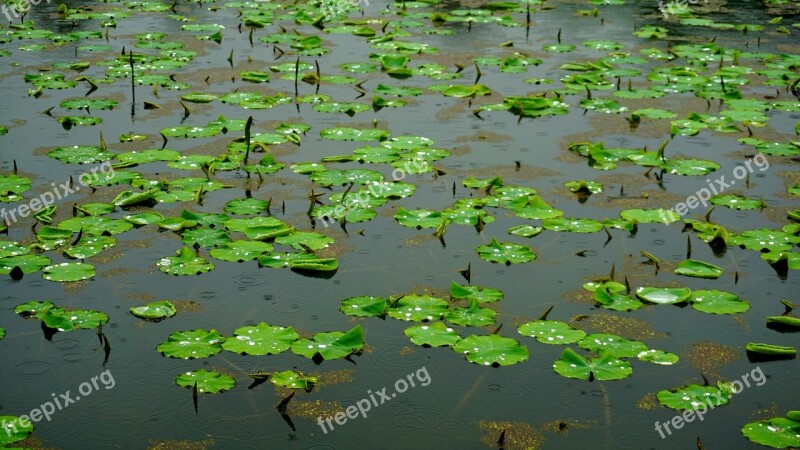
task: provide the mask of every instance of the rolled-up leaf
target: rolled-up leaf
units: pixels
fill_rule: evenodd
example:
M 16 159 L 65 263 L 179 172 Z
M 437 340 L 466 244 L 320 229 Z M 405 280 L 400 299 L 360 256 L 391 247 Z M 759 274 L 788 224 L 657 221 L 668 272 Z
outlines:
M 774 358 L 791 358 L 796 357 L 797 351 L 794 347 L 782 346 L 770 344 L 748 342 L 745 349 L 749 352 Z
M 800 329 L 800 318 L 789 316 L 771 316 L 767 318 L 767 325 L 769 326 L 791 328 L 796 328 Z

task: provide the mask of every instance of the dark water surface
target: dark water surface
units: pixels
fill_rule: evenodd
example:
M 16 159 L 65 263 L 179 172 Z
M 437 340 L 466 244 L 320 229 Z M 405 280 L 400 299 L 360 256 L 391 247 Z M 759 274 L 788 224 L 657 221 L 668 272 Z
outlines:
M 184 125 L 203 125 L 220 116 L 255 119 L 254 132 L 270 132 L 281 122 L 303 122 L 312 126 L 300 145 L 286 144 L 271 147 L 276 159 L 288 166 L 252 189 L 253 198 L 272 199 L 273 215 L 303 230 L 311 230 L 306 214 L 311 183 L 288 165 L 347 153 L 368 143 L 323 140 L 318 131 L 333 126 L 371 127 L 373 120 L 396 135 L 426 136 L 454 154 L 434 164 L 444 175 L 410 175 L 404 180 L 418 185 L 414 196 L 382 205 L 373 221 L 348 224 L 349 236 L 337 226 L 315 230 L 337 239 L 339 270 L 329 278 L 215 260 L 216 269 L 200 276 L 174 277 L 160 273 L 154 263 L 181 248 L 180 237 L 151 225 L 117 236 L 117 246 L 90 260 L 98 275 L 77 285 L 49 282 L 36 272 L 19 281 L 0 279 L 0 326 L 7 331 L 0 344 L 0 415 L 22 415 L 44 402 L 108 370 L 114 377 L 114 389 L 101 389 L 37 425 L 33 435 L 41 446 L 71 449 L 142 448 L 166 440 L 213 441 L 213 448 L 485 448 L 497 439 L 499 428 L 480 427 L 482 422 L 514 422 L 515 434 L 530 426 L 530 444 L 548 448 L 694 448 L 698 435 L 708 449 L 755 447 L 739 432 L 751 420 L 780 416 L 799 405 L 797 360 L 749 363 L 743 346 L 749 341 L 798 346 L 797 335 L 777 333 L 764 326 L 766 316 L 781 314 L 780 298 L 798 302 L 797 272 L 783 279 L 754 251 L 733 247 L 719 257 L 692 233 L 693 257 L 725 268 L 720 280 L 686 278 L 641 263 L 643 249 L 674 265 L 686 257 L 686 237 L 681 224 L 640 224 L 635 235 L 619 230 L 586 234 L 545 232 L 529 240 L 506 234 L 507 228 L 527 222 L 500 208 L 488 211 L 497 218 L 479 233 L 471 226 L 449 225 L 444 246 L 430 232 L 402 227 L 392 217 L 398 208 L 443 210 L 462 198 L 484 194 L 461 186 L 462 179 L 502 176 L 505 184 L 533 187 L 566 217 L 612 218 L 625 208 L 668 208 L 706 185 L 705 178 L 666 174 L 662 186 L 641 167 L 622 163 L 613 171 L 598 171 L 567 150 L 569 143 L 591 139 L 613 147 L 656 149 L 670 134 L 669 120 L 643 119 L 638 129 L 630 130 L 624 114 L 585 113 L 577 105 L 582 96 L 565 96 L 571 112 L 563 116 L 519 120 L 507 111 L 471 113 L 479 105 L 559 87 L 563 63 L 595 61 L 607 53 L 580 45 L 586 39 L 618 40 L 632 55 L 647 47 L 667 49 L 667 40 L 644 40 L 630 33 L 647 24 L 667 26 L 674 43 L 715 41 L 719 46 L 775 53 L 798 53 L 799 15 L 784 14 L 783 24 L 794 33 L 719 31 L 665 22 L 652 1 L 600 7 L 599 17 L 580 17 L 576 10 L 594 8 L 586 2 L 547 1 L 556 9 L 534 13 L 528 39 L 525 28 L 484 24 L 447 23 L 451 36 L 426 35 L 414 27 L 406 40 L 438 47 L 439 54 L 410 55 L 414 65 L 423 61 L 465 65 L 464 77 L 451 83 L 471 85 L 476 75 L 471 59 L 482 56 L 507 57 L 516 50 L 544 61 L 520 74 L 500 73 L 496 67 L 483 67 L 480 82 L 494 90 L 491 99 L 457 99 L 427 90 L 405 106 L 347 115 L 315 112 L 308 103 L 251 111 L 223 103 L 193 104 Z M 425 88 L 439 82 L 420 76 L 398 81 L 383 74 L 346 74 L 338 67 L 342 62 L 365 61 L 375 50 L 359 36 L 327 33 L 283 19 L 255 31 L 252 49 L 234 9 L 211 10 L 223 3 L 179 3 L 179 14 L 224 25 L 222 44 L 196 40 L 166 13 L 136 13 L 109 30 L 109 52 L 75 54 L 79 42 L 35 52 L 20 52 L 18 46 L 48 40 L 16 41 L 0 45 L 12 55 L 0 58 L 0 124 L 10 129 L 0 140 L 0 173 L 10 173 L 13 163 L 34 183 L 29 198 L 82 173 L 86 167 L 64 164 L 46 155 L 57 146 L 96 145 L 101 130 L 112 152 L 161 147 L 160 129 L 181 124 L 180 95 L 194 91 L 223 95 L 235 89 L 294 95 L 294 83 L 273 72 L 269 84 L 255 85 L 240 81 L 237 73 L 295 60 L 295 55 L 281 57 L 258 38 L 287 29 L 321 36 L 330 53 L 318 58 L 323 74 L 345 74 L 366 80 L 366 104 L 378 83 Z M 457 270 L 472 267 L 472 284 L 503 290 L 495 326 L 484 328 L 455 327 L 461 336 L 487 334 L 502 322 L 501 334 L 527 346 L 531 357 L 517 365 L 493 368 L 470 363 L 449 348 L 418 348 L 402 332 L 414 323 L 391 319 L 353 318 L 338 312 L 342 299 L 361 295 L 390 296 L 428 291 L 445 296 L 452 281 L 466 283 Z M 66 130 L 43 110 L 55 105 L 53 116 L 86 114 L 57 107 L 63 99 L 82 97 L 87 84 L 69 90 L 46 90 L 40 98 L 30 97 L 23 77 L 58 62 L 92 61 L 84 75 L 101 78 L 107 68 L 95 64 L 132 48 L 137 53 L 157 53 L 135 48 L 135 33 L 162 32 L 200 54 L 175 75 L 192 86 L 187 91 L 160 90 L 156 99 L 150 86 L 137 86 L 135 116 L 131 116 L 130 79 L 104 84 L 88 98 L 113 98 L 121 103 L 112 111 L 91 111 L 103 124 Z M 550 305 L 556 305 L 549 319 L 565 321 L 579 315 L 639 319 L 653 328 L 650 338 L 627 322 L 617 332 L 682 357 L 675 366 L 659 366 L 632 358 L 633 374 L 624 380 L 597 382 L 562 378 L 551 368 L 566 346 L 544 345 L 516 333 L 518 325 L 535 319 Z M 352 362 L 337 360 L 317 364 L 289 351 L 273 356 L 243 356 L 224 351 L 211 358 L 185 361 L 163 357 L 154 349 L 174 331 L 212 328 L 229 337 L 236 328 L 261 322 L 293 327 L 304 336 L 362 325 L 368 350 Z M 662 440 L 652 424 L 672 419 L 676 411 L 646 402 L 649 393 L 703 381 L 690 351 L 702 341 L 733 348 L 737 358 L 707 374 L 712 381 L 737 379 L 760 367 L 768 381 L 736 395 L 732 401 Z M 298 392 L 292 402 L 346 407 L 412 373 L 429 373 L 431 384 L 414 388 L 325 434 L 312 413 L 291 416 L 297 431 L 291 431 L 274 407 L 282 397 L 269 382 L 248 390 L 248 372 L 291 370 L 323 374 L 337 371 L 347 382 L 324 384 L 310 393 Z M 633 287 L 670 284 L 732 292 L 751 303 L 751 310 L 739 315 L 708 315 L 687 307 L 648 305 L 634 312 L 614 312 L 595 307 L 580 285 L 608 274 L 613 263 L 619 282 L 626 274 Z M 798 163 L 790 158 L 769 157 L 770 169 L 752 175 L 749 197 L 763 197 L 769 207 L 759 212 L 717 208 L 712 218 L 736 231 L 757 228 L 777 229 L 789 222 L 784 212 L 799 205 L 785 190 Z M 94 331 L 75 331 L 44 339 L 38 321 L 18 318 L 13 307 L 32 300 L 49 300 L 60 306 L 104 311 L 111 319 L 104 329 L 113 350 L 107 363 Z M 667 148 L 668 154 L 714 160 L 722 167 L 714 174 L 729 174 L 753 149 L 735 142 L 748 134 L 744 131 L 728 134 L 703 131 L 695 137 L 676 137 Z M 190 391 L 174 384 L 179 373 L 200 369 L 223 371 L 237 378 L 237 386 L 223 394 L 201 396 L 196 414 Z M 236 187 L 208 193 L 202 207 L 189 202 L 155 206 L 165 216 L 178 216 L 183 209 L 221 213 L 226 201 L 244 197 L 244 172 L 219 172 L 213 177 Z M 719 22 L 765 24 L 779 12 L 766 10 L 761 2 L 725 1 L 705 4 L 700 15 Z M 538 257 L 531 263 L 504 266 L 480 260 L 474 249 L 495 239 L 531 245 Z M 195 302 L 198 306 L 159 323 L 146 323 L 128 313 L 130 307 L 162 299 Z M 691 112 L 706 113 L 706 101 L 688 93 L 651 100 L 617 100 L 633 109 L 649 107 L 675 110 L 682 119 Z M 97 20 L 71 22 L 56 15 L 56 4 L 40 4 L 28 15 L 39 27 L 61 32 L 103 30 Z M 185 153 L 221 154 L 239 131 L 207 139 L 171 139 L 167 147 Z M 776 141 L 790 141 L 800 113 L 774 111 L 760 135 Z M 55 224 L 70 217 L 72 204 L 113 200 L 120 187 L 81 191 L 60 202 Z M 602 181 L 607 189 L 581 204 L 562 184 L 579 179 Z M 157 163 L 131 168 L 154 180 L 204 175 L 199 171 L 178 171 Z M 358 95 L 351 85 L 321 84 L 319 93 L 350 102 Z M 27 243 L 35 240 L 30 217 L 12 226 L 7 239 Z M 758 99 L 776 92 L 756 76 L 742 91 Z M 562 42 L 578 46 L 572 53 L 546 53 L 542 45 L 554 42 L 560 29 Z M 650 68 L 680 64 L 650 60 L 632 82 L 642 88 Z M 396 17 L 377 1 L 364 8 L 367 17 Z M 389 165 L 327 164 L 331 168 L 372 168 L 391 176 Z M 149 135 L 145 142 L 119 144 L 118 135 L 131 132 Z M 590 332 L 604 332 L 588 319 L 571 323 Z M 445 11 L 464 7 L 454 1 L 420 11 Z M 526 85 L 525 78 L 553 78 L 553 85 Z M 300 95 L 312 94 L 316 86 L 299 82 Z M 143 110 L 144 100 L 162 104 L 162 110 Z M 67 261 L 58 250 L 46 253 L 55 262 Z M 798 100 L 781 87 L 779 100 Z M 93 4 L 100 12 L 123 4 Z M 622 184 L 629 200 L 615 201 Z M 719 101 L 712 100 L 710 114 L 719 112 Z M 718 355 L 712 352 L 696 359 L 709 361 Z M 233 49 L 234 69 L 225 60 Z M 512 14 L 524 26 L 525 13 Z M 688 213 L 702 219 L 703 208 Z M 651 200 L 636 200 L 645 191 Z

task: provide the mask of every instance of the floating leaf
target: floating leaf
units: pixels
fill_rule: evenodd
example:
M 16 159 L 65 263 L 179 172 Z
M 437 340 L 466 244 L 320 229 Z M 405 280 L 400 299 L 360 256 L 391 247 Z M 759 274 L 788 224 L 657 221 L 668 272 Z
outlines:
M 741 430 L 742 434 L 751 441 L 762 445 L 777 448 L 781 448 L 800 447 L 800 421 L 790 419 L 781 417 L 776 417 L 768 419 L 749 423 L 743 426 Z
M 485 366 L 503 366 L 512 365 L 526 360 L 529 356 L 529 352 L 527 347 L 519 344 L 516 340 L 492 334 L 487 336 L 480 336 L 472 335 L 462 339 L 453 345 L 454 351 L 464 354 L 468 361 Z
M 7 448 L 13 448 L 12 444 L 22 441 L 28 438 L 35 428 L 32 422 L 22 417 L 12 416 L 0 416 L 0 446 Z
M 660 365 L 672 365 L 678 362 L 679 358 L 677 355 L 659 350 L 650 349 L 642 352 L 637 355 L 637 358 L 643 361 L 649 362 Z
M 224 210 L 228 213 L 242 215 L 253 215 L 263 213 L 269 206 L 269 202 L 263 200 L 251 198 L 247 198 L 245 199 L 237 199 L 229 201 L 225 206 Z
M 390 304 L 388 298 L 369 296 L 360 296 L 356 297 L 351 297 L 343 300 L 340 310 L 343 313 L 351 316 L 364 317 L 383 316 L 385 315 Z
M 550 218 L 543 220 L 542 225 L 543 228 L 548 230 L 555 231 L 579 233 L 593 233 L 603 229 L 603 224 L 594 220 L 582 218 L 577 219 L 571 218 Z
M 640 308 L 644 305 L 637 299 L 622 293 L 626 288 L 618 283 L 611 282 L 607 282 L 600 286 L 594 288 L 594 299 L 599 305 L 605 309 L 620 311 L 632 311 Z M 615 285 L 620 285 L 621 289 Z
M 504 295 L 502 291 L 493 288 L 474 286 L 466 286 L 460 285 L 456 282 L 452 282 L 450 288 L 450 294 L 452 298 L 459 299 L 464 299 L 470 301 L 475 300 L 479 303 L 492 303 L 503 299 Z
M 528 262 L 533 260 L 537 257 L 530 248 L 524 245 L 516 244 L 507 242 L 502 243 L 493 238 L 491 243 L 477 247 L 476 250 L 481 259 L 495 263 L 501 263 L 508 265 Z
M 157 350 L 165 356 L 174 358 L 187 359 L 204 358 L 212 356 L 218 353 L 223 349 L 221 345 L 226 339 L 213 329 L 209 331 L 200 329 L 179 332 L 175 332 L 170 335 L 168 340 L 158 345 Z
M 540 343 L 557 345 L 564 344 L 569 344 L 577 342 L 587 336 L 584 331 L 574 329 L 566 323 L 557 321 L 545 320 L 535 320 L 537 321 L 528 322 L 522 325 L 518 328 L 518 332 L 522 335 L 536 338 Z
M 648 287 L 641 287 L 636 290 L 637 297 L 648 302 L 658 304 L 675 304 L 682 303 L 688 300 L 691 294 L 691 290 L 687 288 L 670 288 Z
M 641 342 L 628 340 L 616 335 L 606 334 L 592 334 L 586 336 L 577 343 L 582 348 L 599 353 L 605 351 L 610 355 L 615 357 L 622 358 L 634 357 L 644 351 L 648 350 L 647 345 Z
M 289 370 L 282 372 L 276 372 L 272 374 L 270 380 L 274 385 L 292 389 L 302 389 L 308 392 L 318 383 L 318 377 L 314 376 L 308 376 Z
M 416 325 L 406 329 L 403 333 L 410 338 L 411 342 L 416 345 L 428 347 L 433 347 L 452 346 L 461 339 L 458 335 L 456 331 L 440 321 L 435 321 L 428 324 Z
M 241 262 L 254 260 L 262 255 L 273 251 L 273 245 L 258 241 L 237 240 L 223 244 L 221 247 L 212 249 L 209 254 L 215 258 L 225 261 L 236 262 Z
M 227 375 L 224 375 L 214 371 L 206 371 L 202 369 L 196 371 L 183 373 L 176 378 L 176 384 L 186 388 L 193 388 L 196 386 L 198 393 L 219 393 L 230 389 L 235 386 L 235 379 Z
M 698 290 L 692 292 L 689 298 L 693 308 L 699 311 L 715 314 L 734 314 L 747 311 L 750 307 L 748 303 L 740 299 L 735 295 L 727 292 L 715 290 Z
M 395 215 L 394 217 L 400 225 L 411 228 L 415 228 L 419 229 L 424 228 L 437 228 L 442 224 L 444 219 L 441 212 L 437 211 L 423 210 L 407 210 L 401 207 Z
M 448 302 L 440 298 L 427 295 L 406 295 L 401 298 L 387 310 L 387 314 L 391 317 L 402 320 L 409 321 L 430 321 L 440 319 L 447 310 L 449 305 Z
M 208 272 L 214 268 L 213 263 L 207 263 L 205 259 L 197 256 L 192 248 L 183 246 L 177 253 L 177 256 L 161 258 L 156 264 L 161 272 L 172 275 L 181 276 L 197 275 Z
M 20 268 L 24 274 L 28 274 L 36 272 L 49 265 L 52 261 L 47 257 L 40 255 L 27 255 L 11 256 L 0 259 L 0 274 L 7 275 L 16 267 Z
M 712 264 L 705 262 L 691 259 L 687 259 L 679 263 L 673 273 L 692 277 L 716 279 L 720 277 L 724 272 L 722 268 Z
M 130 308 L 131 313 L 135 316 L 143 319 L 155 321 L 161 320 L 175 316 L 177 311 L 173 304 L 166 300 L 161 300 L 163 301 L 154 302 L 144 305 Z
M 719 383 L 719 386 L 704 386 L 693 384 L 669 390 L 662 390 L 657 393 L 656 396 L 660 404 L 679 411 L 684 410 L 697 410 L 700 405 L 707 409 L 709 405 L 716 407 L 728 404 L 731 396 L 733 395 L 731 383 Z
M 629 363 L 623 360 L 618 359 L 606 352 L 601 353 L 598 358 L 590 359 L 580 355 L 568 347 L 562 353 L 560 359 L 554 362 L 553 369 L 560 375 L 564 377 L 588 380 L 594 379 L 602 381 L 616 380 L 623 379 L 631 375 L 632 371 Z
M 95 275 L 95 268 L 90 264 L 78 262 L 72 263 L 63 263 L 47 266 L 42 268 L 43 274 L 43 278 L 50 281 L 65 282 L 80 281 L 88 279 Z
M 308 358 L 315 358 L 317 354 L 324 360 L 329 360 L 347 357 L 351 354 L 362 350 L 364 345 L 363 334 L 363 330 L 360 325 L 357 325 L 346 333 L 338 332 L 317 333 L 312 339 L 301 339 L 294 342 L 291 346 L 293 352 Z
M 292 327 L 272 326 L 262 322 L 255 326 L 248 326 L 239 328 L 234 331 L 234 336 L 226 339 L 222 344 L 222 348 L 228 351 L 245 355 L 255 355 L 257 356 L 278 354 L 289 349 L 294 341 L 300 337 Z
M 479 308 L 477 299 L 473 298 L 470 302 L 470 306 L 466 308 L 460 308 L 448 309 L 444 314 L 444 318 L 447 322 L 458 325 L 467 326 L 487 326 L 494 323 L 497 312 L 489 308 Z

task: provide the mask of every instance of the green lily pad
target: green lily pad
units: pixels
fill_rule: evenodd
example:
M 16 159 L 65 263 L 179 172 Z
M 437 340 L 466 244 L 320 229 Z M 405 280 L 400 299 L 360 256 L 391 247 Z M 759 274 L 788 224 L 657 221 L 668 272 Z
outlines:
M 324 360 L 329 360 L 343 358 L 362 350 L 364 345 L 363 330 L 360 325 L 357 325 L 346 333 L 338 332 L 332 332 L 318 333 L 311 339 L 301 339 L 294 342 L 291 346 L 292 352 L 308 358 L 315 358 L 317 354 Z
M 181 96 L 181 100 L 192 103 L 209 103 L 217 99 L 218 97 L 212 94 L 196 93 L 189 93 Z
M 781 417 L 777 417 L 749 423 L 744 425 L 741 430 L 742 434 L 751 441 L 761 445 L 777 448 L 787 448 L 800 447 L 800 421 Z
M 649 362 L 660 365 L 672 365 L 678 362 L 679 358 L 676 354 L 671 353 L 660 350 L 651 349 L 641 352 L 637 355 L 637 358 L 643 361 Z
M 489 308 L 481 308 L 476 298 L 472 298 L 470 302 L 470 306 L 466 308 L 462 308 L 448 309 L 444 314 L 444 318 L 447 322 L 458 325 L 467 326 L 487 326 L 494 323 L 497 312 Z
M 756 230 L 747 230 L 738 235 L 733 237 L 733 243 L 748 249 L 761 252 L 762 251 L 778 252 L 791 250 L 795 245 L 800 244 L 800 237 L 781 231 L 765 229 L 758 229 Z
M 33 317 L 41 320 L 47 312 L 55 306 L 51 301 L 30 301 L 16 306 L 14 312 L 24 318 L 28 318 Z
M 74 99 L 62 101 L 60 105 L 62 108 L 75 110 L 79 109 L 102 110 L 112 109 L 118 105 L 118 102 L 110 99 L 87 99 L 83 98 L 81 99 Z
M 60 307 L 53 307 L 46 311 L 42 319 L 46 326 L 61 331 L 67 331 L 77 329 L 92 329 L 107 323 L 109 319 L 106 314 L 98 311 L 90 310 L 81 310 L 79 309 L 67 311 Z
M 605 309 L 620 311 L 631 311 L 640 309 L 643 305 L 639 300 L 628 295 L 621 293 L 626 289 L 623 284 L 621 290 L 615 290 L 611 282 L 607 282 L 595 288 L 593 298 L 599 305 Z
M 425 228 L 438 228 L 443 222 L 444 218 L 441 212 L 421 209 L 408 211 L 407 209 L 400 207 L 394 217 L 400 225 L 407 227 L 420 229 Z
M 503 366 L 512 365 L 526 360 L 529 356 L 529 352 L 527 347 L 519 344 L 516 340 L 492 334 L 487 336 L 480 336 L 472 335 L 462 339 L 453 345 L 454 351 L 465 355 L 468 361 L 485 366 Z
M 699 311 L 714 314 L 735 314 L 747 311 L 750 307 L 750 304 L 740 299 L 735 295 L 727 292 L 715 290 L 698 290 L 692 292 L 689 298 L 693 308 Z
M 406 295 L 400 299 L 387 310 L 388 315 L 396 319 L 408 321 L 430 321 L 440 319 L 447 310 L 449 305 L 448 302 L 440 298 L 427 295 Z
M 47 257 L 40 255 L 35 255 L 25 254 L 27 255 L 11 256 L 0 259 L 0 274 L 7 275 L 16 267 L 20 268 L 24 274 L 28 274 L 36 272 L 49 265 L 52 261 Z
M 207 263 L 205 259 L 197 256 L 192 248 L 184 246 L 177 251 L 177 256 L 161 258 L 156 264 L 161 272 L 172 275 L 181 276 L 197 275 L 211 271 L 215 266 L 211 263 Z
M 201 227 L 199 228 L 183 231 L 182 240 L 185 245 L 198 245 L 201 247 L 217 247 L 231 242 L 229 234 L 224 230 Z
M 183 359 L 192 359 L 209 357 L 218 354 L 222 349 L 221 344 L 227 339 L 213 329 L 209 331 L 200 329 L 179 332 L 175 332 L 170 335 L 167 341 L 163 342 L 157 346 L 157 351 L 168 357 Z
M 636 294 L 639 299 L 656 304 L 677 304 L 682 303 L 688 300 L 691 294 L 691 290 L 687 288 L 670 288 L 648 287 L 641 287 L 636 290 Z
M 47 266 L 42 268 L 43 278 L 50 281 L 63 282 L 81 281 L 91 278 L 95 275 L 95 269 L 93 265 L 85 263 L 76 262 L 74 263 L 63 263 Z
M 705 262 L 691 259 L 687 259 L 679 263 L 673 273 L 693 277 L 715 279 L 720 277 L 724 271 L 721 267 Z
M 49 157 L 53 158 L 65 163 L 74 164 L 91 164 L 104 162 L 114 157 L 114 154 L 98 147 L 90 146 L 75 145 L 70 147 L 60 147 L 53 150 L 48 153 Z
M 163 301 L 154 302 L 144 305 L 136 307 L 131 307 L 130 310 L 133 315 L 140 318 L 148 320 L 157 321 L 172 317 L 176 315 L 177 311 L 173 304 L 166 300 L 161 300 Z
M 124 219 L 132 224 L 141 226 L 146 225 L 157 224 L 165 219 L 163 215 L 159 213 L 155 212 L 147 212 L 143 213 L 128 215 L 124 216 Z
M 529 198 L 522 198 L 512 202 L 510 206 L 517 216 L 526 219 L 542 219 L 557 218 L 562 216 L 563 212 L 556 209 L 546 203 L 539 195 L 535 195 Z
M 105 249 L 112 247 L 116 245 L 116 239 L 108 236 L 96 236 L 84 235 L 76 244 L 64 250 L 64 254 L 70 258 L 79 259 L 86 259 L 98 255 Z
M 241 262 L 254 260 L 262 255 L 273 251 L 273 245 L 259 241 L 254 241 L 238 240 L 223 244 L 221 247 L 212 249 L 209 254 L 215 258 L 225 261 L 236 262 Z
M 385 130 L 374 128 L 365 129 L 345 128 L 328 128 L 320 131 L 321 137 L 325 139 L 352 141 L 374 141 L 372 140 L 382 141 L 388 138 L 390 134 L 389 130 Z
M 176 378 L 176 384 L 182 387 L 189 388 L 197 387 L 197 393 L 219 393 L 230 389 L 235 386 L 235 379 L 227 375 L 223 375 L 218 372 L 200 369 L 196 371 L 183 373 Z
M 312 172 L 309 177 L 312 181 L 326 187 L 336 185 L 343 186 L 352 182 L 356 184 L 365 185 L 372 183 L 383 181 L 383 175 L 379 172 L 366 169 L 347 169 L 343 170 L 328 170 Z
M 508 229 L 508 233 L 514 235 L 528 238 L 536 236 L 540 234 L 543 230 L 543 228 L 529 225 L 518 225 Z
M 319 233 L 313 232 L 308 232 L 294 231 L 293 233 L 280 236 L 275 239 L 276 243 L 283 245 L 291 246 L 298 250 L 302 250 L 306 248 L 313 250 L 321 250 L 328 247 L 334 243 L 334 239 Z
M 603 185 L 600 183 L 592 181 L 580 180 L 578 181 L 572 181 L 565 183 L 565 186 L 573 192 L 592 194 L 599 193 L 603 191 Z
M 562 353 L 560 359 L 554 362 L 553 369 L 560 375 L 567 378 L 590 380 L 594 379 L 602 381 L 617 380 L 627 378 L 632 372 L 632 368 L 628 362 L 614 357 L 610 354 L 606 352 L 602 352 L 598 358 L 589 359 L 576 353 L 575 351 L 568 347 Z
M 574 329 L 566 323 L 557 321 L 545 320 L 535 320 L 537 321 L 528 322 L 522 325 L 518 328 L 518 332 L 522 335 L 536 338 L 541 343 L 554 345 L 569 344 L 577 342 L 587 336 L 584 331 Z
M 662 390 L 657 393 L 656 396 L 660 404 L 679 411 L 684 410 L 696 410 L 702 404 L 704 409 L 711 405 L 716 407 L 728 404 L 733 393 L 731 383 L 719 383 L 719 386 L 704 386 L 693 384 L 669 390 Z
M 464 299 L 470 301 L 475 300 L 479 303 L 492 303 L 503 299 L 504 295 L 502 291 L 495 289 L 486 287 L 474 286 L 466 286 L 460 285 L 456 282 L 452 282 L 450 288 L 450 296 L 455 299 Z
M 372 317 L 376 316 L 381 317 L 385 315 L 390 304 L 389 299 L 381 297 L 367 296 L 358 296 L 345 299 L 340 307 L 340 311 L 347 315 L 359 317 Z
M 291 389 L 302 389 L 308 392 L 318 383 L 318 377 L 314 376 L 308 376 L 289 370 L 281 372 L 276 372 L 272 374 L 270 380 L 274 385 Z
M 7 448 L 13 448 L 13 446 L 9 447 L 10 445 L 27 439 L 34 430 L 34 426 L 32 422 L 23 418 L 15 416 L 0 416 L 0 446 Z
M 533 260 L 537 257 L 530 248 L 524 245 L 516 244 L 508 242 L 504 243 L 499 242 L 493 238 L 491 243 L 477 247 L 476 250 L 481 259 L 495 263 L 501 263 L 508 265 L 528 262 Z
M 620 358 L 625 358 L 634 357 L 644 351 L 648 350 L 647 345 L 641 342 L 628 340 L 616 335 L 606 334 L 592 334 L 585 337 L 578 342 L 579 346 L 585 349 L 599 353 L 605 351 L 612 356 Z
M 659 209 L 649 209 L 645 210 L 641 209 L 628 209 L 620 212 L 620 216 L 624 219 L 630 221 L 635 221 L 639 223 L 654 223 L 661 222 L 667 224 L 680 220 L 680 215 L 671 210 Z
M 164 136 L 176 138 L 206 138 L 215 136 L 221 132 L 221 128 L 213 126 L 202 127 L 198 126 L 179 126 L 177 127 L 172 127 L 161 129 L 160 132 Z
M 269 202 L 264 200 L 249 198 L 244 199 L 237 199 L 229 201 L 224 208 L 225 212 L 232 214 L 245 215 L 255 215 L 264 212 L 269 206 Z
M 90 216 L 76 217 L 62 221 L 58 225 L 59 229 L 70 231 L 74 233 L 82 230 L 86 234 L 92 235 L 113 234 L 121 234 L 133 228 L 133 224 L 121 219 L 111 219 L 106 217 Z
M 603 229 L 603 224 L 595 220 L 583 218 L 550 218 L 543 220 L 542 225 L 543 228 L 548 230 L 555 231 L 579 233 L 593 233 Z
M 226 339 L 222 344 L 222 348 L 228 351 L 245 355 L 255 355 L 257 356 L 278 354 L 289 349 L 294 341 L 300 337 L 292 327 L 272 326 L 262 322 L 255 326 L 248 326 L 239 328 L 234 331 L 234 336 Z
M 416 325 L 406 329 L 403 333 L 410 338 L 411 342 L 417 345 L 427 347 L 433 347 L 452 346 L 461 339 L 456 331 L 440 321 L 435 321 L 427 324 Z

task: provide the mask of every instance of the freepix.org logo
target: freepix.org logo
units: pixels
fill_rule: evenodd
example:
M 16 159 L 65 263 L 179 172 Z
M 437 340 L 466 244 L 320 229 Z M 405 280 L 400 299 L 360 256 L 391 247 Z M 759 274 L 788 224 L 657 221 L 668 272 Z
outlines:
M 55 413 L 89 396 L 94 392 L 99 391 L 101 385 L 107 390 L 113 389 L 116 383 L 109 369 L 93 377 L 88 381 L 81 383 L 78 388 L 79 395 L 72 395 L 70 390 L 58 395 L 51 393 L 52 399 L 31 410 L 29 414 L 23 415 L 9 422 L 4 419 L 0 424 L 0 428 L 4 430 L 8 436 L 19 432 L 18 428 L 27 429 L 31 427 L 31 422 L 37 423 L 44 419 L 49 422 Z
M 82 186 L 89 186 L 92 182 L 102 180 L 101 173 L 106 179 L 114 177 L 115 172 L 111 163 L 108 161 L 83 173 L 78 178 L 78 182 L 81 186 L 75 185 L 70 180 L 57 185 L 54 181 L 51 184 L 51 190 L 46 191 L 37 197 L 32 198 L 26 203 L 21 204 L 12 209 L 0 208 L 0 221 L 10 224 L 16 223 L 19 219 L 27 217 L 32 214 L 35 214 L 55 203 L 56 200 L 62 200 L 70 195 L 79 191 Z
M 32 6 L 36 6 L 43 2 L 41 0 L 20 0 L 7 3 L 0 6 L 0 10 L 5 15 L 9 22 L 12 22 L 14 18 L 18 19 L 28 13 Z M 52 0 L 43 0 L 49 4 Z

